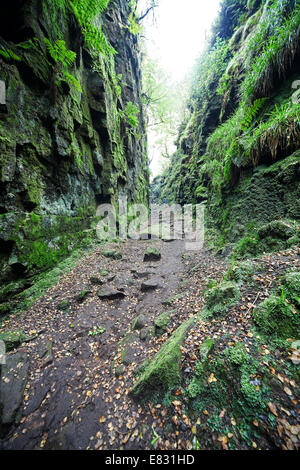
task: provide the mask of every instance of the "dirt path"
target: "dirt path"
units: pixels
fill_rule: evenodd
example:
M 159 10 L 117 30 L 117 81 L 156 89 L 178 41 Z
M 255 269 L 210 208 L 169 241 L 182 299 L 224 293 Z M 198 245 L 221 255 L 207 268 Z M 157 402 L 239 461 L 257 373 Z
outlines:
M 197 252 L 186 251 L 184 240 L 165 242 L 161 240 L 143 241 L 130 241 L 97 249 L 84 259 L 25 314 L 9 317 L 1 331 L 22 330 L 31 339 L 7 354 L 7 365 L 2 367 L 0 399 L 3 403 L 0 449 L 102 449 L 106 450 L 195 449 L 197 444 L 202 449 L 282 449 L 300 448 L 299 389 L 297 365 L 299 361 L 290 348 L 295 340 L 287 338 L 286 347 L 262 341 L 253 322 L 253 310 L 257 304 L 268 298 L 288 271 L 299 271 L 299 250 L 293 249 L 264 256 L 236 266 L 237 271 L 228 271 L 229 265 L 220 257 L 215 257 L 205 248 Z M 247 269 L 239 284 L 240 296 L 222 315 L 206 320 L 199 317 L 187 334 L 181 349 L 181 382 L 171 396 L 145 405 L 133 398 L 130 391 L 137 378 L 137 372 L 145 360 L 151 360 L 170 336 L 187 320 L 199 314 L 205 304 L 204 291 L 209 286 L 217 286 L 227 271 L 236 278 L 242 269 Z M 263 393 L 258 410 L 247 403 L 241 387 L 238 367 L 224 357 L 224 349 L 233 351 L 242 344 L 257 369 L 249 371 L 249 393 Z M 208 339 L 214 343 L 213 355 L 209 355 L 203 392 L 193 403 L 190 389 L 202 347 Z M 144 255 L 148 247 L 159 249 L 161 260 L 144 262 Z M 159 319 L 165 311 L 170 318 L 164 330 L 159 331 Z M 220 358 L 223 365 L 220 370 L 216 368 Z M 241 412 L 236 407 L 240 402 L 243 408 Z M 103 256 L 108 249 L 108 255 L 119 259 Z
M 158 240 L 149 242 L 129 240 L 118 247 L 113 245 L 104 248 L 122 251 L 122 260 L 112 260 L 101 255 L 101 249 L 94 251 L 32 307 L 26 314 L 10 318 L 4 329 L 21 329 L 28 335 L 38 336 L 9 354 L 18 363 L 20 355 L 22 360 L 17 369 L 24 371 L 23 362 L 28 376 L 24 392 L 20 390 L 22 401 L 17 420 L 18 424 L 12 426 L 2 442 L 3 449 L 149 449 L 153 436 L 152 425 L 157 426 L 156 418 L 148 408 L 144 409 L 129 396 L 129 391 L 134 381 L 135 372 L 145 359 L 151 357 L 177 326 L 192 314 L 197 305 L 183 309 L 176 309 L 176 294 L 189 295 L 199 286 L 188 286 L 184 280 L 190 267 L 201 260 L 203 281 L 224 270 L 224 265 L 206 252 L 194 254 L 186 253 L 184 241 L 165 242 Z M 172 310 L 173 314 L 167 333 L 158 338 L 152 336 L 154 318 L 166 310 Z M 124 298 L 114 300 L 100 299 L 96 293 L 103 288 L 115 289 L 125 294 Z M 144 262 L 143 258 L 147 246 L 156 247 L 162 255 L 160 261 Z M 102 334 L 90 334 L 98 327 L 106 328 Z M 133 322 L 139 315 L 139 322 L 132 332 Z M 8 381 L 12 380 L 15 371 L 8 373 Z M 58 307 L 62 301 L 68 301 L 61 305 L 62 311 Z M 103 287 L 96 284 L 104 280 Z M 81 292 L 83 298 L 77 299 Z

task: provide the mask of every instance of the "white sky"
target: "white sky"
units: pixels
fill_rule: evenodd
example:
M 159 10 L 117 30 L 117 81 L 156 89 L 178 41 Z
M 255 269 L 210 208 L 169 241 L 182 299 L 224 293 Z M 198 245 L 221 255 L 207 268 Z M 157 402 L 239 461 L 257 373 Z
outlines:
M 157 58 L 162 66 L 169 75 L 173 82 L 183 81 L 191 70 L 197 56 L 198 58 L 204 47 L 206 35 L 209 33 L 211 25 L 216 17 L 219 9 L 220 0 L 158 0 L 159 7 L 155 9 L 155 23 L 153 23 L 153 16 L 151 12 L 142 22 L 145 29 L 143 34 L 146 38 L 146 45 L 150 56 Z M 151 153 L 151 144 L 152 138 L 151 133 L 148 137 L 149 154 L 152 161 L 150 167 L 153 176 L 158 175 L 161 171 L 161 160 L 160 155 Z M 144 0 L 140 0 L 140 10 L 144 12 Z
M 220 0 L 159 0 L 159 7 L 155 9 L 156 21 L 156 25 L 153 25 L 151 12 L 149 18 L 144 20 L 143 23 L 146 27 L 145 35 L 147 39 L 148 50 L 159 58 L 166 71 L 169 72 L 175 81 L 182 80 L 190 69 L 197 57 L 203 49 L 205 38 L 205 34 L 209 33 L 211 24 L 217 15 L 220 2 Z

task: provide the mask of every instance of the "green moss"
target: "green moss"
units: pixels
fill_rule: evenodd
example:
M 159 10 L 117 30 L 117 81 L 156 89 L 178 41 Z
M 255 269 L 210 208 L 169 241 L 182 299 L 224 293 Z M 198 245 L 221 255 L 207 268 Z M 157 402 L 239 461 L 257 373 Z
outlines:
M 195 320 L 194 317 L 181 325 L 162 347 L 149 364 L 131 390 L 132 395 L 142 400 L 152 401 L 153 399 L 164 396 L 167 392 L 173 389 L 180 384 L 181 380 L 180 366 L 181 352 L 180 348 L 186 336 L 187 332 L 191 327 Z
M 283 281 L 283 286 L 289 300 L 294 304 L 299 307 L 300 307 L 300 272 L 298 271 L 291 271 L 286 274 Z
M 247 352 L 243 343 L 238 343 L 233 347 L 227 348 L 224 352 L 224 354 L 230 363 L 234 365 L 240 366 L 247 363 L 249 356 Z
M 29 338 L 27 336 L 22 330 L 10 330 L 12 331 L 7 331 L 3 333 L 0 333 L 0 341 L 2 341 L 5 343 L 6 351 L 9 351 L 16 348 L 17 347 Z
M 172 314 L 174 311 L 170 312 L 164 312 L 154 319 L 154 332 L 155 336 L 159 336 L 165 333 L 166 330 L 171 318 Z
M 257 266 L 252 262 L 248 260 L 246 261 L 240 262 L 233 265 L 231 267 L 226 274 L 225 278 L 230 281 L 239 282 L 244 282 L 251 283 L 252 281 L 252 277 L 256 271 L 257 270 Z
M 148 247 L 144 255 L 144 261 L 157 261 L 161 259 L 161 255 L 159 251 L 156 248 L 152 247 Z
M 253 315 L 254 320 L 258 327 L 264 334 L 277 336 L 283 338 L 298 338 L 300 334 L 300 321 L 299 317 L 289 302 L 287 302 L 286 296 L 282 293 L 281 297 L 274 295 L 271 296 L 263 302 L 254 310 Z
M 238 284 L 226 281 L 221 284 L 212 288 L 207 290 L 205 294 L 206 305 L 202 311 L 201 314 L 205 316 L 218 316 L 225 315 L 228 311 L 229 308 L 237 303 L 241 296 L 240 291 Z

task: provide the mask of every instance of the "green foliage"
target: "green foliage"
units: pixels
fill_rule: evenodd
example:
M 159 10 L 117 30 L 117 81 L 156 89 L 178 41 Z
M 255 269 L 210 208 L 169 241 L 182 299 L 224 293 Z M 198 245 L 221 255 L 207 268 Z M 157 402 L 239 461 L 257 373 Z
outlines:
M 101 326 L 94 326 L 92 330 L 89 331 L 88 336 L 95 336 L 103 334 L 106 330 L 106 328 Z
M 244 119 L 241 124 L 241 130 L 244 132 L 248 129 L 257 115 L 260 110 L 264 105 L 267 99 L 268 98 L 259 98 L 261 99 L 256 99 L 252 105 L 248 108 L 245 114 Z
M 99 24 L 95 19 L 107 9 L 110 0 L 69 0 L 69 4 L 82 30 L 86 42 L 90 49 L 96 53 L 109 54 L 115 54 L 116 52 L 114 48 L 109 43 Z
M 54 69 L 56 74 L 56 78 L 57 82 L 64 80 L 68 82 L 69 84 L 75 86 L 81 93 L 82 91 L 81 86 L 77 79 L 68 72 L 68 67 L 70 67 L 74 64 L 76 57 L 76 53 L 66 48 L 66 44 L 64 40 L 59 39 L 53 44 L 46 38 L 44 38 L 48 51 L 51 57 L 55 63 Z
M 10 49 L 6 48 L 2 48 L 1 50 L 0 48 L 0 54 L 5 60 L 9 61 L 13 60 L 14 61 L 21 61 L 21 58 Z
M 295 55 L 299 44 L 298 33 L 299 35 L 300 7 L 298 3 L 288 0 L 274 0 L 267 4 L 254 34 L 248 43 L 246 50 L 246 65 L 248 69 L 245 79 L 241 86 L 241 92 L 244 99 L 249 101 L 258 96 L 266 96 L 273 84 L 275 76 L 283 74 L 286 68 L 287 61 L 291 61 Z
M 202 314 L 206 316 L 221 316 L 227 313 L 229 308 L 237 303 L 241 296 L 240 291 L 238 284 L 229 281 L 225 281 L 217 286 L 211 288 L 206 291 L 205 294 L 206 305 L 202 311 Z
M 291 271 L 286 274 L 283 283 L 286 294 L 288 298 L 295 306 L 300 307 L 300 272 L 296 271 Z
M 193 72 L 192 85 L 192 97 L 198 102 L 206 99 L 212 94 L 211 85 L 214 81 L 218 81 L 225 70 L 228 59 L 229 50 L 229 46 L 227 41 L 218 37 L 214 45 L 211 49 L 207 49 L 200 57 L 197 62 Z
M 237 343 L 234 347 L 230 347 L 225 350 L 224 354 L 229 361 L 232 364 L 240 366 L 247 363 L 249 358 L 249 356 L 247 352 L 243 343 Z
M 272 295 L 258 306 L 254 311 L 253 316 L 254 320 L 258 327 L 264 334 L 276 336 L 280 338 L 298 338 L 300 334 L 300 321 L 299 316 L 287 299 L 288 292 L 283 289 L 280 296 Z
M 128 24 L 129 24 L 128 28 L 131 34 L 135 35 L 135 36 L 140 34 L 142 29 L 138 22 L 137 21 L 136 14 L 135 16 L 134 12 L 131 12 L 128 19 Z
M 131 127 L 136 128 L 139 124 L 139 120 L 137 116 L 139 113 L 139 108 L 130 101 L 129 101 L 126 106 L 125 110 L 125 114 L 128 122 Z

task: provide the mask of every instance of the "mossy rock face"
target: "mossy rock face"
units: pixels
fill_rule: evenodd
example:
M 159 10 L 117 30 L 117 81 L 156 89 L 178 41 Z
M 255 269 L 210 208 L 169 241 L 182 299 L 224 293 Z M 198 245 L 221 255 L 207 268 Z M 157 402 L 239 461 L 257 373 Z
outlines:
M 292 223 L 287 221 L 281 220 L 275 220 L 263 226 L 258 230 L 258 234 L 261 239 L 268 237 L 278 238 L 282 240 L 286 240 L 295 235 L 295 229 Z
M 286 289 L 287 295 L 290 301 L 293 303 L 298 307 L 300 307 L 300 272 L 298 271 L 291 271 L 293 272 L 288 272 L 285 276 L 283 283 L 284 283 L 284 288 Z
M 208 337 L 201 345 L 199 355 L 199 359 L 196 364 L 195 369 L 195 374 L 193 379 L 188 388 L 188 393 L 191 398 L 194 398 L 201 393 L 203 381 L 207 370 L 208 362 L 208 357 L 214 349 L 214 341 Z
M 274 335 L 280 338 L 300 338 L 300 321 L 299 317 L 291 305 L 284 297 L 272 295 L 258 306 L 253 313 L 254 320 L 260 330 L 267 335 Z
M 21 344 L 28 339 L 28 338 L 25 333 L 21 330 L 11 330 L 13 331 L 9 331 L 2 333 L 0 333 L 0 341 L 3 341 L 5 344 L 6 351 L 9 351 L 16 348 Z
M 101 254 L 107 258 L 114 259 L 114 260 L 118 260 L 122 259 L 122 255 L 121 252 L 114 250 L 108 250 L 106 251 L 102 251 Z
M 161 258 L 161 254 L 156 248 L 152 247 L 148 247 L 144 255 L 144 262 L 151 261 L 159 261 Z
M 130 393 L 135 397 L 143 401 L 149 401 L 162 396 L 173 389 L 181 383 L 181 375 L 180 370 L 181 354 L 180 345 L 182 345 L 188 331 L 196 319 L 192 318 L 181 325 L 161 348 L 149 364 L 148 364 L 138 380 L 132 388 Z
M 206 305 L 203 310 L 203 313 L 211 315 L 215 315 L 220 316 L 226 314 L 229 308 L 237 303 L 241 296 L 240 290 L 238 284 L 231 282 L 224 282 L 216 287 L 209 289 L 206 293 Z

